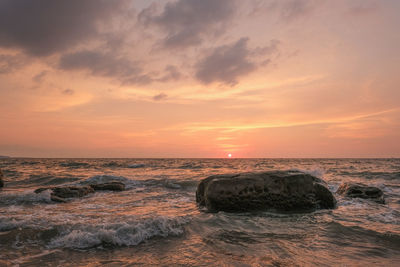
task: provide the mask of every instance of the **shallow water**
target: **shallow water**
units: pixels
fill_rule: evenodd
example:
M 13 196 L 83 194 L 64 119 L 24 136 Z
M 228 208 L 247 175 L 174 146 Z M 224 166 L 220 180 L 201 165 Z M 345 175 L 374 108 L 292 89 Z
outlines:
M 0 266 L 58 266 L 128 266 L 132 265 L 161 266 L 367 266 L 400 266 L 400 159 L 0 159 L 0 167 L 5 175 L 6 186 L 0 192 Z M 213 174 L 247 171 L 279 170 L 295 169 L 309 172 L 325 180 L 333 193 L 343 181 L 361 182 L 381 188 L 385 194 L 386 201 L 384 205 L 361 199 L 347 199 L 337 195 L 338 205 L 335 210 L 320 210 L 312 213 L 298 214 L 282 214 L 267 212 L 239 213 L 206 213 L 199 210 L 195 203 L 195 191 L 199 180 Z M 48 190 L 36 195 L 33 191 L 37 188 L 42 187 L 101 182 L 120 181 L 126 184 L 127 190 L 122 192 L 98 192 L 79 199 L 73 199 L 68 203 L 53 203 Z

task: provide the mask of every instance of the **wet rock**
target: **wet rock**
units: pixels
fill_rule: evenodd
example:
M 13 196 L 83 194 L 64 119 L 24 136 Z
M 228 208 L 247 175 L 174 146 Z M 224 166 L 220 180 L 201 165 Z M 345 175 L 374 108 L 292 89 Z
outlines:
M 94 193 L 94 189 L 90 186 L 69 186 L 67 187 L 58 187 L 48 188 L 50 187 L 44 188 L 39 188 L 34 191 L 36 193 L 40 193 L 46 190 L 51 190 L 51 200 L 58 202 L 66 202 L 65 198 L 71 198 L 82 197 L 90 193 Z
M 94 193 L 94 189 L 89 186 L 71 186 L 67 187 L 56 187 L 52 189 L 52 194 L 58 197 L 65 198 L 83 197 L 84 196 L 90 193 Z
M 383 204 L 385 203 L 384 196 L 382 190 L 376 187 L 369 186 L 359 183 L 344 183 L 339 186 L 339 187 L 336 193 L 340 194 L 347 197 L 356 198 L 360 198 L 367 199 Z
M 211 176 L 201 181 L 196 192 L 196 201 L 200 206 L 204 206 L 210 211 L 221 211 L 236 212 L 256 210 L 270 210 L 294 212 L 300 212 L 309 211 L 326 208 L 330 209 L 335 207 L 336 203 L 336 199 L 326 186 L 324 181 L 309 174 L 295 171 L 271 171 L 269 172 L 247 173 L 216 175 Z
M 4 184 L 3 177 L 4 177 L 2 172 L 0 168 L 0 188 L 4 186 Z
M 107 182 L 109 183 L 94 184 L 90 184 L 90 187 L 94 189 L 96 191 L 108 190 L 113 191 L 121 191 L 125 190 L 125 184 L 121 182 Z

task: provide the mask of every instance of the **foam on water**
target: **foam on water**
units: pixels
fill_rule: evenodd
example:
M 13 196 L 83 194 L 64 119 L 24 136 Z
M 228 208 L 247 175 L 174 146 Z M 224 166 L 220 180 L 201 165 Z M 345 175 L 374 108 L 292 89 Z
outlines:
M 142 168 L 146 166 L 146 165 L 142 163 L 139 163 L 135 164 L 131 164 L 126 167 L 130 168 Z
M 313 169 L 307 169 L 293 168 L 288 171 L 295 171 L 304 173 L 309 174 L 313 176 L 318 178 L 323 179 L 325 172 L 325 170 L 321 168 L 317 167 Z
M 186 218 L 182 217 L 170 217 L 158 216 L 160 217 L 150 218 L 143 220 L 125 220 L 120 223 L 105 223 L 93 225 L 80 225 L 71 231 L 70 227 L 62 232 L 61 235 L 53 239 L 48 246 L 51 248 L 57 248 L 61 247 L 82 249 L 94 247 L 101 245 L 128 246 L 133 246 L 153 237 L 158 237 L 177 236 L 181 235 L 184 231 L 183 225 L 190 221 Z
M 24 204 L 45 203 L 50 203 L 52 202 L 50 198 L 50 191 L 48 190 L 42 191 L 42 192 L 38 194 L 33 192 L 33 190 L 24 190 L 26 191 L 19 192 L 15 191 L 7 192 L 2 192 L 0 195 L 0 204 L 3 205 L 19 205 Z
M 115 182 L 115 181 L 124 183 L 127 189 L 128 189 L 132 188 L 141 184 L 141 182 L 136 180 L 132 180 L 123 176 L 105 175 L 98 175 L 94 176 L 79 182 L 79 184 L 98 184 L 102 183 Z

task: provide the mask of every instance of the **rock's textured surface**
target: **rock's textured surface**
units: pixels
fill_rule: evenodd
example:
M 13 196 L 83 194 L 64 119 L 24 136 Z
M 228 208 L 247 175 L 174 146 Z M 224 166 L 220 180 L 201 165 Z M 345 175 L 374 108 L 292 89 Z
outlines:
M 107 182 L 109 183 L 94 184 L 90 184 L 90 188 L 91 187 L 96 191 L 108 190 L 113 191 L 121 191 L 125 190 L 125 184 L 121 182 Z
M 357 183 L 345 183 L 341 184 L 336 193 L 343 195 L 347 197 L 356 198 L 360 198 L 367 199 L 383 204 L 385 203 L 384 196 L 382 190 L 376 187 L 368 186 L 363 184 Z
M 272 171 L 268 172 L 229 174 L 211 176 L 201 181 L 196 192 L 196 201 L 200 206 L 204 206 L 210 211 L 224 211 L 235 212 L 255 210 L 269 210 L 297 212 L 310 211 L 321 208 L 334 208 L 336 204 L 336 200 L 333 195 L 328 189 L 324 181 L 309 174 L 295 171 Z

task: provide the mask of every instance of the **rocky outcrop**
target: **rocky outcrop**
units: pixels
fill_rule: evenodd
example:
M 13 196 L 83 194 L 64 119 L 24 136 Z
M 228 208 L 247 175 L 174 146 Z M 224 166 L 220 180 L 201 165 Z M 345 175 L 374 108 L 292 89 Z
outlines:
M 125 190 L 125 184 L 121 182 L 107 182 L 109 183 L 94 184 L 90 184 L 90 188 L 91 187 L 96 191 L 110 190 L 111 191 L 121 191 Z
M 53 187 L 39 188 L 34 191 L 36 193 L 40 193 L 46 190 L 51 190 L 51 194 L 50 197 L 52 201 L 59 202 L 66 202 L 66 199 L 71 198 L 83 197 L 83 196 L 87 195 L 96 191 L 110 190 L 111 191 L 121 191 L 125 190 L 125 184 L 118 182 L 110 182 L 106 183 L 98 184 L 93 184 L 82 186 L 73 186 L 57 187 Z
M 1 189 L 4 185 L 3 177 L 4 177 L 2 172 L 0 168 L 0 187 Z
M 270 172 L 227 174 L 211 176 L 201 181 L 196 192 L 196 201 L 200 206 L 204 206 L 210 211 L 221 211 L 236 212 L 256 210 L 272 210 L 279 211 L 300 212 L 309 211 L 326 208 L 330 209 L 335 207 L 336 203 L 336 199 L 326 186 L 324 181 L 309 174 L 295 171 L 270 171 Z
M 344 183 L 339 186 L 339 187 L 336 193 L 347 197 L 356 198 L 368 199 L 378 203 L 385 204 L 384 195 L 382 191 L 382 190 L 376 187 L 368 186 L 363 184 L 357 183 Z

